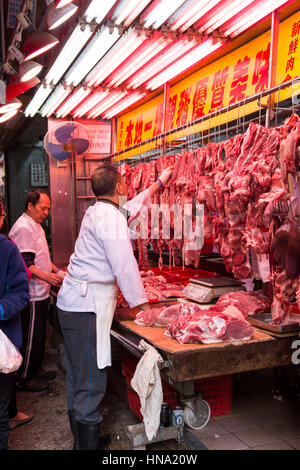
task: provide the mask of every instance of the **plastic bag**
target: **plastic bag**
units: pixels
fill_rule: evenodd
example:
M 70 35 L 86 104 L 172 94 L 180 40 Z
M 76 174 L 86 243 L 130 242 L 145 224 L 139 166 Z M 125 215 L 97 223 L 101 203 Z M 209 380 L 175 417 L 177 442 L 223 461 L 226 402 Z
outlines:
M 0 373 L 4 373 L 6 374 L 11 373 L 19 369 L 22 363 L 22 356 L 18 350 L 1 329 L 0 330 Z

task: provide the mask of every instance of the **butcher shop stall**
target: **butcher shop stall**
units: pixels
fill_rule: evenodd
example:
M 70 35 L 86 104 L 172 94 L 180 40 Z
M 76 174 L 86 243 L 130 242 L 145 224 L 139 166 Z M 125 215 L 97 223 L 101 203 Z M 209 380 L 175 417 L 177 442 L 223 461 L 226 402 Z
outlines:
M 168 10 L 160 10 L 165 1 L 139 1 L 134 15 L 124 11 L 125 0 L 113 3 L 105 15 L 92 13 L 92 1 L 86 11 L 81 5 L 83 21 L 77 31 L 77 41 L 84 41 L 83 52 L 69 57 L 72 33 L 49 68 L 43 85 L 38 88 L 24 114 L 32 117 L 38 112 L 48 119 L 48 131 L 43 142 L 49 158 L 49 175 L 52 204 L 51 235 L 53 262 L 63 269 L 68 265 L 85 211 L 95 201 L 90 182 L 92 172 L 105 160 L 117 166 L 128 187 L 128 199 L 132 199 L 157 181 L 163 170 L 173 165 L 172 177 L 153 198 L 151 206 L 141 207 L 137 218 L 129 223 L 133 247 L 151 308 L 148 312 L 130 308 L 120 290 L 111 333 L 113 364 L 112 371 L 124 385 L 129 406 L 141 423 L 128 427 L 128 437 L 133 448 L 143 448 L 150 442 L 184 438 L 183 430 L 204 428 L 212 418 L 231 412 L 234 381 L 241 373 L 266 369 L 291 368 L 299 376 L 294 354 L 300 331 L 300 295 L 299 272 L 289 266 L 299 259 L 299 244 L 281 245 L 281 253 L 289 251 L 288 259 L 273 252 L 272 247 L 278 234 L 299 239 L 300 207 L 300 58 L 298 41 L 300 37 L 300 16 L 296 1 L 209 2 L 185 1 L 168 2 Z M 110 41 L 105 53 L 99 52 L 104 40 Z M 59 329 L 54 308 L 52 326 Z M 84 28 L 93 19 L 95 29 Z M 70 58 L 69 68 L 63 73 L 63 66 Z M 56 293 L 52 290 L 53 307 Z

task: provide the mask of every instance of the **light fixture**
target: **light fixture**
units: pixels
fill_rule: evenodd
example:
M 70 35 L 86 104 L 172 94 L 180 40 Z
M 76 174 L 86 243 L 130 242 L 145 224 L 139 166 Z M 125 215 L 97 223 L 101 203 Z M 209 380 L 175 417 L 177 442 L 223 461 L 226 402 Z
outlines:
M 168 0 L 162 0 L 152 8 L 150 7 L 151 11 L 147 14 L 143 15 L 141 19 L 145 28 L 149 28 L 151 27 L 155 29 L 159 28 L 177 9 L 181 7 L 185 0 L 172 0 L 172 3 Z
M 78 85 L 81 80 L 86 76 L 95 65 L 105 54 L 120 37 L 120 35 L 117 28 L 114 28 L 112 33 L 108 27 L 104 27 L 98 32 L 96 34 L 86 47 L 79 57 L 75 62 L 67 73 L 65 77 L 65 81 L 67 85 L 73 84 L 74 86 Z
M 60 42 L 58 39 L 49 33 L 43 32 L 35 30 L 29 34 L 24 43 L 22 53 L 23 51 L 24 61 L 32 60 L 31 59 L 40 55 L 49 50 Z
M 16 110 L 13 110 L 4 114 L 1 114 L 0 117 L 0 123 L 3 123 L 7 121 L 17 114 L 18 113 L 18 109 L 14 109 Z
M 86 27 L 82 30 L 81 26 L 82 25 L 78 24 L 66 42 L 62 49 L 59 53 L 55 61 L 46 75 L 45 78 L 46 83 L 50 83 L 57 84 L 60 79 L 73 61 L 75 57 L 76 57 L 92 35 L 92 31 L 90 27 Z
M 111 93 L 105 98 L 87 114 L 88 119 L 98 117 L 101 113 L 110 108 L 115 103 L 123 98 L 128 95 L 128 91 L 119 91 L 119 90 Z
M 91 91 L 89 88 L 79 87 L 78 89 L 74 90 L 74 91 L 68 99 L 61 105 L 56 113 L 55 113 L 57 118 L 64 117 L 69 114 L 70 114 L 71 109 L 72 110 L 76 107 L 89 95 Z
M 62 8 L 66 6 L 67 5 L 68 5 L 74 1 L 75 0 L 55 0 L 55 4 L 56 8 Z
M 181 39 L 172 44 L 156 58 L 155 58 L 147 65 L 129 79 L 128 87 L 136 88 L 152 77 L 157 74 L 158 71 L 172 63 L 176 59 L 184 54 L 185 54 L 197 44 L 195 40 Z
M 138 101 L 140 101 L 145 95 L 146 97 L 146 93 L 139 93 L 135 92 L 126 97 L 114 106 L 110 108 L 107 112 L 104 112 L 103 117 L 105 119 L 110 119 L 115 116 L 119 114 L 119 113 Z
M 72 114 L 75 117 L 80 117 L 84 116 L 87 112 L 93 108 L 99 103 L 107 96 L 109 95 L 109 91 L 107 90 L 100 89 L 100 90 L 96 89 L 91 95 L 87 97 L 83 103 L 76 107 L 76 108 Z
M 215 43 L 213 39 L 209 39 L 194 48 L 194 49 L 177 60 L 174 63 L 158 74 L 145 85 L 147 89 L 153 90 L 159 87 L 168 81 L 169 81 L 198 62 L 202 59 L 207 56 L 220 47 L 224 43 L 221 41 L 216 41 Z
M 9 83 L 6 88 L 6 100 L 9 101 L 14 98 L 24 93 L 28 90 L 37 85 L 41 82 L 40 81 L 36 76 L 25 82 L 21 82 L 19 78 L 17 78 Z
M 86 83 L 90 86 L 97 86 L 118 67 L 121 63 L 125 61 L 127 57 L 131 55 L 141 44 L 147 40 L 145 32 L 139 33 L 133 29 L 131 29 L 122 36 L 117 42 L 109 51 L 100 61 L 89 74 L 86 78 Z
M 29 80 L 39 74 L 43 67 L 43 66 L 39 64 L 36 62 L 30 61 L 24 62 L 24 57 L 22 53 L 15 45 L 11 45 L 8 49 L 9 53 L 9 57 L 14 57 L 19 63 L 19 73 L 20 81 L 23 82 Z
M 19 99 L 15 98 L 5 104 L 1 105 L 0 108 L 0 114 L 2 114 L 13 111 L 13 110 L 17 110 L 21 108 L 23 104 Z
M 165 38 L 161 36 L 150 39 L 141 47 L 123 64 L 115 71 L 107 81 L 108 85 L 117 87 L 144 65 L 147 62 L 169 45 L 172 41 L 171 37 Z
M 66 21 L 72 16 L 75 14 L 79 7 L 72 4 L 69 4 L 63 7 L 57 8 L 56 9 L 55 3 L 54 3 L 50 0 L 52 3 L 48 6 L 47 12 L 47 16 L 48 30 L 52 30 L 56 28 Z M 46 0 L 48 4 L 49 0 Z
M 124 24 L 127 28 L 152 0 L 122 0 L 118 5 L 114 11 L 112 16 L 112 20 L 118 25 Z
M 235 37 L 256 23 L 260 20 L 264 18 L 272 12 L 279 8 L 286 3 L 286 0 L 277 0 L 267 1 L 265 0 L 259 3 L 255 3 L 251 8 L 247 9 L 239 15 L 232 19 L 227 22 L 224 26 L 223 31 L 224 35 L 228 36 Z
M 186 31 L 187 29 L 195 23 L 213 8 L 223 0 L 207 0 L 199 2 L 199 0 L 190 0 L 184 4 L 172 17 L 169 22 L 171 26 L 172 31 L 177 31 L 178 29 L 182 32 Z
M 232 17 L 248 6 L 256 0 L 233 0 L 226 6 L 223 5 L 223 3 L 217 8 L 212 10 L 210 14 L 208 14 L 206 19 L 203 24 L 201 20 L 197 23 L 196 28 L 200 27 L 199 32 L 205 32 L 209 34 L 228 21 Z
M 61 82 L 61 84 L 57 85 L 55 89 L 48 99 L 47 100 L 41 109 L 40 113 L 43 117 L 48 116 L 46 117 L 50 117 L 53 113 L 67 97 L 72 91 L 72 87 L 68 87 L 64 86 Z
M 108 0 L 102 1 L 96 0 L 92 0 L 89 6 L 86 10 L 84 15 L 85 19 L 88 23 L 94 21 L 98 24 L 100 24 L 105 17 L 113 6 L 117 3 L 117 0 Z
M 26 61 L 28 62 L 24 62 L 19 65 L 19 71 L 20 81 L 22 82 L 27 81 L 39 74 L 43 67 L 42 65 L 36 62 L 32 61 Z
M 48 97 L 52 91 L 52 89 L 49 85 L 43 86 L 45 85 L 41 84 L 34 96 L 26 108 L 24 113 L 26 117 L 33 117 Z

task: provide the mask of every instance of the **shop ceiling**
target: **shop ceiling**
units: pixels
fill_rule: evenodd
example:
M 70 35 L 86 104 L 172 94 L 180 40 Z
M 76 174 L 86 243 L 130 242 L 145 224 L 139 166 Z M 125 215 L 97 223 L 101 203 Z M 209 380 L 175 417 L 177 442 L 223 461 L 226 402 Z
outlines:
M 36 119 L 47 118 L 74 119 L 78 118 L 97 119 L 113 119 L 123 112 L 163 92 L 166 84 L 172 84 L 187 75 L 222 56 L 270 28 L 272 11 L 278 9 L 281 21 L 298 10 L 298 2 L 291 0 L 87 0 L 68 2 L 77 8 L 76 13 L 64 23 L 49 31 L 49 9 L 55 6 L 53 0 L 36 1 L 34 25 L 29 22 L 28 27 L 21 27 L 17 19 L 14 30 L 7 28 L 9 0 L 5 0 L 2 7 L 2 26 L 6 25 L 5 32 L 2 36 L 2 62 L 6 67 L 2 67 L 1 78 L 6 82 L 9 99 L 18 98 L 21 102 L 21 108 L 13 118 L 0 125 L 0 148 L 5 150 L 14 136 Z M 33 32 L 49 32 L 57 38 L 57 44 L 47 52 L 34 58 L 42 68 L 37 77 L 21 87 L 16 86 L 22 61 L 15 57 L 13 65 L 9 63 L 11 46 L 16 46 L 23 55 L 27 54 Z M 20 10 L 29 13 L 34 1 L 23 0 Z M 14 72 L 7 73 L 8 65 Z

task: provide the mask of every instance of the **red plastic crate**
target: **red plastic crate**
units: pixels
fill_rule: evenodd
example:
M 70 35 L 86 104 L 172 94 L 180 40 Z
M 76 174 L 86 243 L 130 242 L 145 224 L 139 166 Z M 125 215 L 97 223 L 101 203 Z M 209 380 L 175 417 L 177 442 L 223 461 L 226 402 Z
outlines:
M 211 410 L 211 417 L 218 416 L 228 413 L 230 413 L 232 404 L 232 375 L 225 375 L 223 376 L 211 377 L 203 379 L 194 380 L 195 394 L 201 394 L 202 398 L 209 403 Z M 127 387 L 129 407 L 142 422 L 143 418 L 140 412 L 140 401 L 138 395 L 132 388 L 130 384 L 138 361 L 134 358 L 127 358 L 122 361 L 122 371 L 127 383 Z M 181 404 L 180 400 L 174 388 L 162 379 L 163 401 L 169 404 L 171 410 L 176 406 Z

